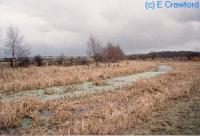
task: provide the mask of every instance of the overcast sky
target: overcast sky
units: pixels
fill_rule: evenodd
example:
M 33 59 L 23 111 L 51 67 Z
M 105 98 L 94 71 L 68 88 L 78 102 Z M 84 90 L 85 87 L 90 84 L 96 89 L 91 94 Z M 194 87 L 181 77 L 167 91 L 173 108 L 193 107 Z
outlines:
M 86 54 L 87 42 L 90 36 L 92 35 L 99 39 L 104 46 L 108 41 L 120 44 L 126 54 L 143 53 L 152 51 L 171 50 L 188 50 L 195 51 L 200 50 L 200 9 L 163 9 L 152 11 L 145 10 L 144 5 L 144 0 L 0 0 L 0 29 L 1 37 L 5 37 L 3 35 L 10 24 L 17 26 L 24 35 L 26 45 L 30 47 L 32 55 L 36 54 L 47 55 L 59 55 L 63 53 L 66 55 L 75 56 L 84 55 Z

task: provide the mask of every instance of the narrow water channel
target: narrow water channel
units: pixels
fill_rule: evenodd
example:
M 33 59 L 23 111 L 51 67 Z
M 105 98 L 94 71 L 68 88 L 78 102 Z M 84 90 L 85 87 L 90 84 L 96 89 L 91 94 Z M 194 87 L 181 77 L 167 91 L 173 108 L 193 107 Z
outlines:
M 152 78 L 161 74 L 166 73 L 172 70 L 173 70 L 171 66 L 160 65 L 160 66 L 153 70 L 149 72 L 146 72 L 124 76 L 119 77 L 102 81 L 99 81 L 101 82 L 97 84 L 93 82 L 85 82 L 81 84 L 76 84 L 67 86 L 51 87 L 44 90 L 44 89 L 35 90 L 29 91 L 29 90 L 9 95 L 4 94 L 0 94 L 0 100 L 6 100 L 15 99 L 20 97 L 29 96 L 36 96 L 43 100 L 47 101 L 48 100 L 63 98 L 77 97 L 87 95 L 92 94 L 96 92 L 111 91 L 116 91 L 128 86 L 132 85 L 135 82 L 142 79 L 147 79 Z

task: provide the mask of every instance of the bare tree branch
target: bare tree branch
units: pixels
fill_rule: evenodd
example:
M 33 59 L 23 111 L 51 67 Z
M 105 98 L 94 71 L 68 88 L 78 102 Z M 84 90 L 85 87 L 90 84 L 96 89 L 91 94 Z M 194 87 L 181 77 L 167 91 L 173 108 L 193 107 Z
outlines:
M 100 43 L 96 38 L 92 37 L 90 37 L 88 44 L 88 48 L 87 52 L 89 56 L 93 58 L 95 62 L 97 67 L 99 66 L 99 62 L 103 59 L 102 58 L 103 49 Z
M 15 68 L 16 66 L 16 62 L 17 58 L 21 58 L 26 57 L 29 55 L 29 51 L 28 48 L 26 48 L 23 44 L 23 40 L 24 38 L 19 31 L 18 28 L 11 25 L 10 25 L 8 29 L 7 30 L 6 36 L 7 36 L 6 38 L 5 49 L 11 59 L 12 59 L 11 62 L 12 67 Z

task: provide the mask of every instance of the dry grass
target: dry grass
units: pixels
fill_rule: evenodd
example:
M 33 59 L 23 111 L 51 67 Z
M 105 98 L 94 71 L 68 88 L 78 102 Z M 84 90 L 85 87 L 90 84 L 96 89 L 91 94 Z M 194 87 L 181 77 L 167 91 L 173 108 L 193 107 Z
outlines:
M 60 86 L 65 85 L 74 84 L 86 81 L 92 81 L 106 79 L 116 76 L 126 75 L 132 73 L 136 73 L 146 71 L 151 69 L 155 67 L 156 63 L 150 62 L 139 62 L 131 61 L 127 64 L 126 62 L 121 62 L 119 68 L 115 66 L 113 66 L 105 68 L 104 67 L 96 68 L 92 67 L 88 69 L 87 67 L 83 66 L 61 67 L 51 66 L 53 67 L 37 67 L 25 68 L 17 70 L 7 69 L 4 70 L 3 75 L 0 76 L 0 92 L 25 90 L 34 89 L 44 88 L 54 86 Z
M 38 112 L 41 108 L 42 106 L 42 102 L 36 98 L 34 97 L 28 97 L 24 98 L 19 99 L 21 100 L 4 101 L 0 101 L 0 106 L 1 104 L 0 111 L 0 128 L 3 129 L 10 127 L 14 127 L 19 125 L 22 123 L 22 119 L 26 116 L 28 116 L 35 120 L 34 121 L 35 123 L 38 118 Z
M 163 135 L 161 134 L 168 135 L 196 135 L 200 134 L 200 87 L 198 90 L 194 90 L 190 97 L 186 97 L 178 99 L 175 101 L 171 102 L 161 103 L 162 108 L 159 111 L 153 112 L 151 117 L 147 121 L 143 121 L 137 122 L 137 124 L 133 129 L 131 134 L 144 135 L 144 134 L 157 135 Z
M 153 111 L 156 111 L 161 108 L 160 104 L 164 103 L 167 101 L 173 102 L 180 98 L 184 97 L 188 97 L 192 91 L 199 89 L 200 79 L 200 64 L 190 63 L 169 63 L 177 69 L 172 72 L 157 77 L 149 80 L 143 80 L 139 81 L 134 85 L 130 87 L 120 91 L 116 92 L 108 92 L 100 94 L 96 94 L 73 100 L 67 100 L 63 99 L 50 101 L 42 104 L 38 103 L 42 103 L 34 99 L 32 100 L 19 100 L 19 102 L 14 109 L 14 111 L 20 111 L 19 114 L 14 115 L 10 114 L 3 116 L 3 122 L 2 120 L 4 126 L 13 126 L 15 122 L 20 122 L 23 116 L 31 116 L 32 118 L 32 113 L 38 114 L 39 109 L 44 109 L 54 114 L 53 116 L 45 119 L 46 123 L 42 126 L 39 125 L 39 121 L 37 119 L 33 120 L 35 125 L 31 125 L 28 129 L 20 129 L 20 134 L 121 134 L 128 133 L 132 130 L 139 120 L 147 120 L 150 116 Z M 11 108 L 6 109 L 7 113 L 12 110 L 13 104 L 14 102 L 6 102 L 2 101 L 1 104 Z M 4 112 L 4 108 L 2 108 L 0 112 Z M 27 106 L 20 106 L 25 105 Z

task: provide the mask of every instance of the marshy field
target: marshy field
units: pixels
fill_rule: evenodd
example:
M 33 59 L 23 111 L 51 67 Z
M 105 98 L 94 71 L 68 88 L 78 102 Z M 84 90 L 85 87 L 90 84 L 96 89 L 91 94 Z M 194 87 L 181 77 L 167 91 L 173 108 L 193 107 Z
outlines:
M 34 67 L 14 69 L 8 68 L 3 71 L 0 76 L 0 134 L 79 134 L 200 134 L 200 62 L 196 61 L 164 61 L 155 60 L 151 61 L 123 61 L 118 64 L 111 64 L 110 67 L 100 67 L 74 66 L 66 67 L 62 66 Z

